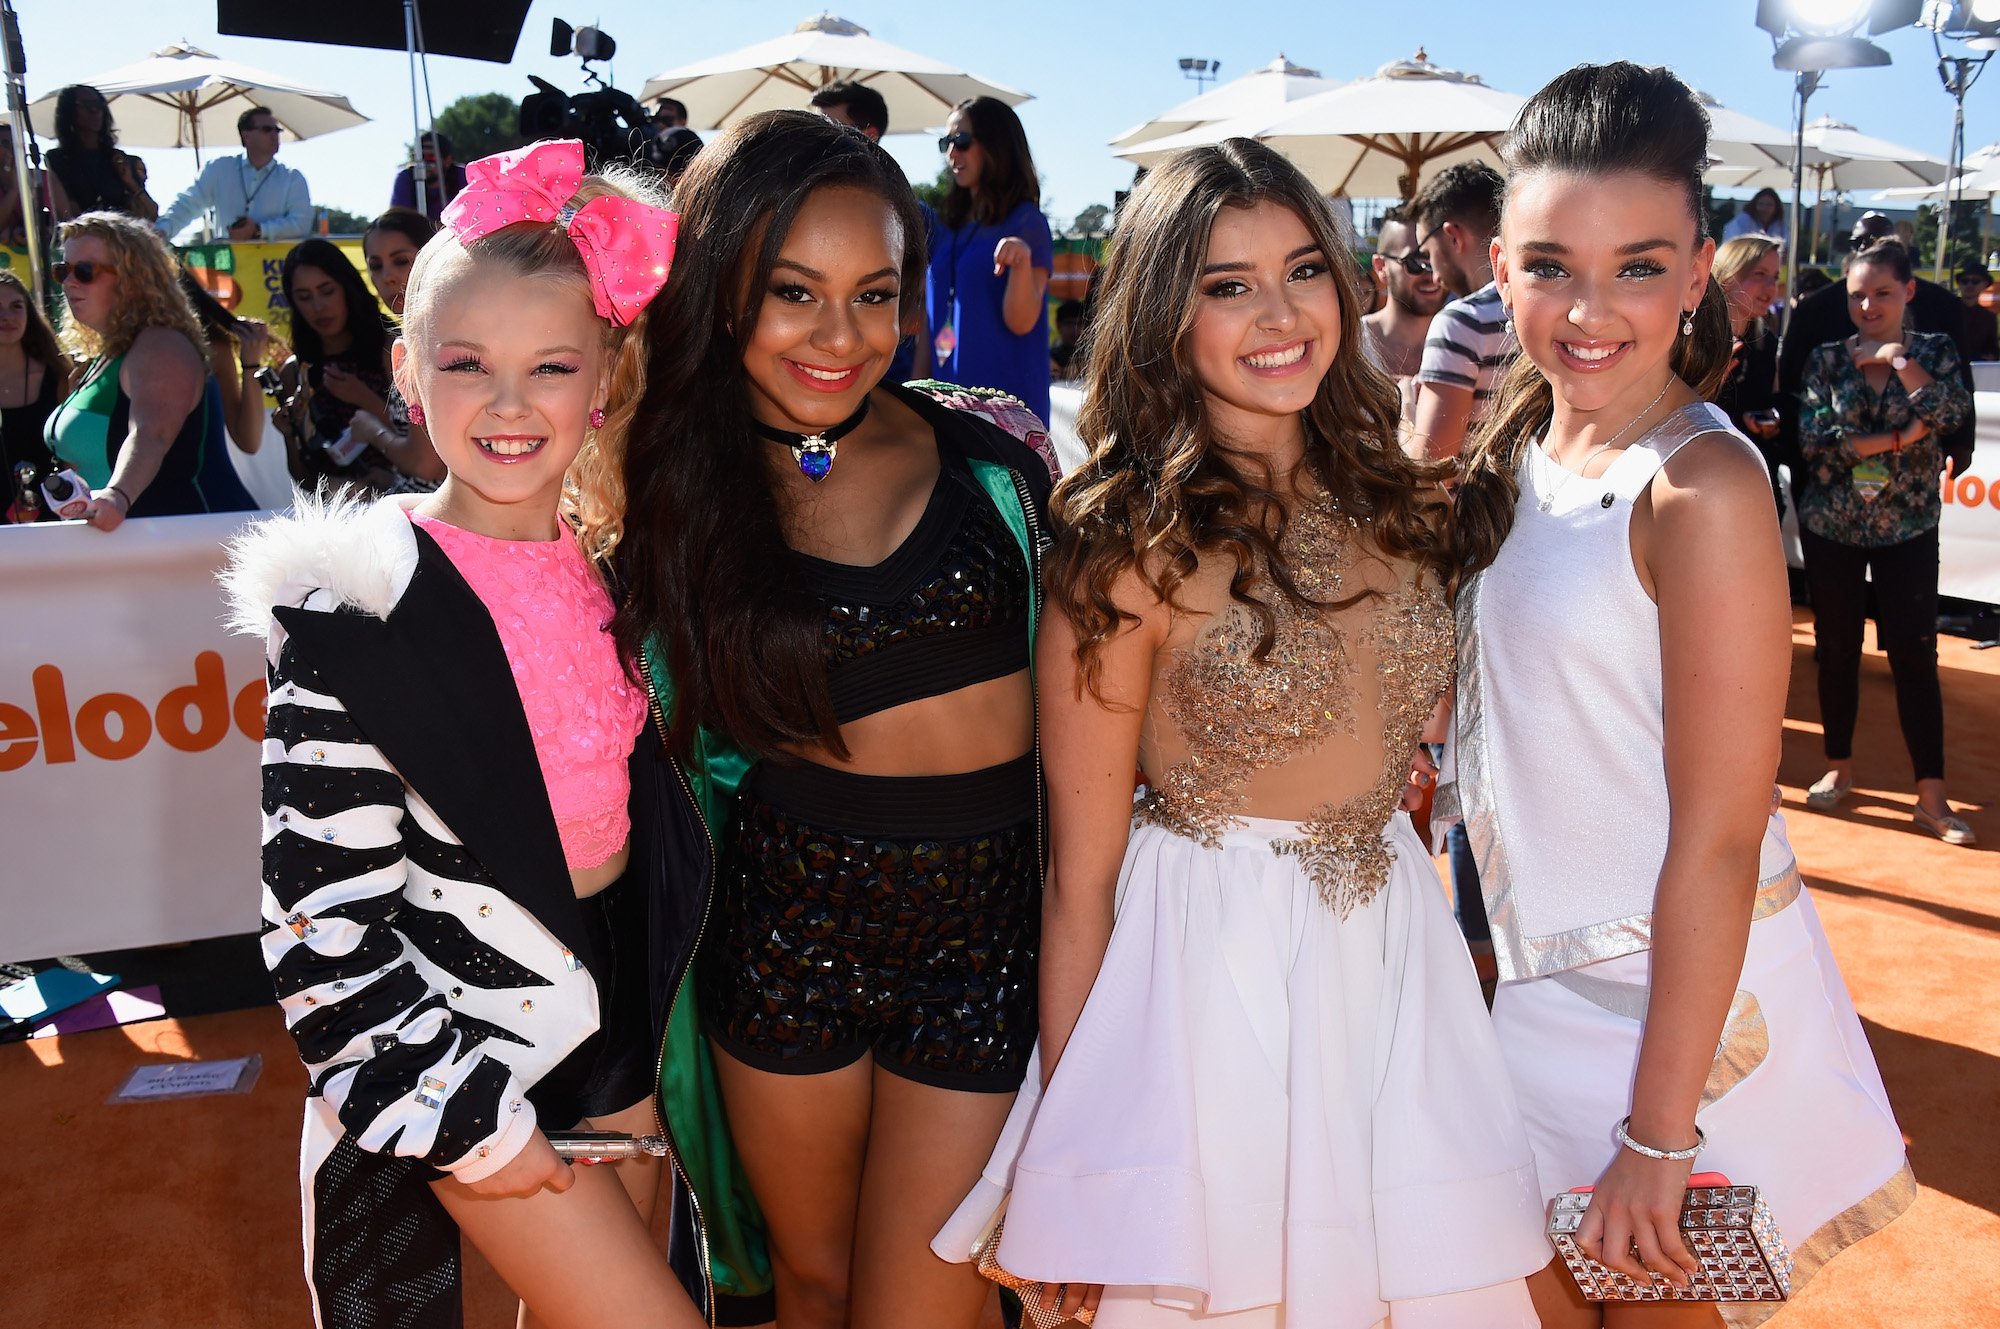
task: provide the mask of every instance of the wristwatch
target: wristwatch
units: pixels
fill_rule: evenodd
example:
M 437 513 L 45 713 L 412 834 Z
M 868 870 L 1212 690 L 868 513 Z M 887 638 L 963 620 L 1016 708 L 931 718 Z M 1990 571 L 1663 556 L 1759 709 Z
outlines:
M 1907 356 L 1900 355 L 1892 358 L 1891 363 L 1892 370 L 1900 372 L 1906 368 L 1910 362 Z

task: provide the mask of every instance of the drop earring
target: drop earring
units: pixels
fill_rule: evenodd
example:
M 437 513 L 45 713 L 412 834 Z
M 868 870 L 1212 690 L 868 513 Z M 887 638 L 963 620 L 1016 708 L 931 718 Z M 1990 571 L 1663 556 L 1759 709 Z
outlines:
M 1507 335 L 1513 336 L 1515 332 L 1513 320 L 1510 307 L 1502 306 L 1507 310 L 1503 326 Z
M 1694 317 L 1692 312 L 1686 312 L 1681 327 L 1681 332 L 1683 336 L 1691 336 L 1694 330 Z

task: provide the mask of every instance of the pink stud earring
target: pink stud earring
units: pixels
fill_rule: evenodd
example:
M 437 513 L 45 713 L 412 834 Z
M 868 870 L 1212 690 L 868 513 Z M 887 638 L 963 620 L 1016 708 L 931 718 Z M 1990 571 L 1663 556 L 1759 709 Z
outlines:
M 600 407 L 593 407 L 589 414 L 589 424 L 592 429 L 600 429 L 604 427 L 607 418 L 604 409 Z
M 406 407 L 408 420 L 411 424 L 421 426 L 426 422 L 424 410 L 419 403 L 411 402 Z

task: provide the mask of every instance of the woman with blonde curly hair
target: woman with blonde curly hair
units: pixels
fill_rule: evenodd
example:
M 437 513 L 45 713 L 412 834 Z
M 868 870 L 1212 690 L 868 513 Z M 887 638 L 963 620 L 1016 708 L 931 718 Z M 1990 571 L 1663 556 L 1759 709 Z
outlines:
M 66 350 L 88 362 L 80 382 L 50 417 L 46 438 L 56 457 L 79 473 L 93 494 L 83 520 L 108 532 L 129 517 L 246 510 L 257 506 L 234 471 L 225 443 L 225 424 L 218 385 L 209 367 L 201 327 L 177 280 L 178 264 L 165 242 L 146 223 L 119 213 L 94 211 L 63 224 L 58 235 L 63 257 L 51 270 L 68 302 L 60 337 Z
M 1454 674 L 1440 466 L 1407 460 L 1396 445 L 1397 389 L 1364 355 L 1350 237 L 1299 170 L 1259 142 L 1234 139 L 1173 155 L 1131 193 L 1101 276 L 1080 433 L 1093 452 L 1059 487 L 1035 677 L 1051 827 L 1043 905 L 1038 1058 L 985 1177 L 935 1243 L 950 1258 L 989 1253 L 1058 1319 L 1094 1308 L 1099 1329 L 1220 1322 L 1237 1327 L 1515 1329 L 1536 1324 L 1523 1278 L 1546 1262 L 1532 1159 L 1470 962 L 1426 853 L 1399 804 L 1422 731 Z M 991 1233 L 1003 1187 L 1009 1191 L 1003 1231 Z
M 1748 234 L 1729 239 L 1717 247 L 1712 274 L 1727 299 L 1733 347 L 1727 372 L 1712 399 L 1764 457 L 1782 511 L 1782 492 L 1778 485 L 1778 465 L 1789 461 L 1796 472 L 1797 461 L 1780 451 L 1777 383 L 1778 333 L 1768 314 L 1779 297 L 1781 245 L 1778 240 L 1763 234 Z

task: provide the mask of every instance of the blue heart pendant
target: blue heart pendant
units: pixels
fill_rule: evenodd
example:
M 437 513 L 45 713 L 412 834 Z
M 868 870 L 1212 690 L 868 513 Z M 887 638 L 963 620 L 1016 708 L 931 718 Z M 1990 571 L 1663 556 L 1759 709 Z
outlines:
M 808 479 L 816 483 L 822 480 L 829 474 L 835 459 L 837 444 L 818 436 L 805 438 L 791 449 L 800 470 Z

